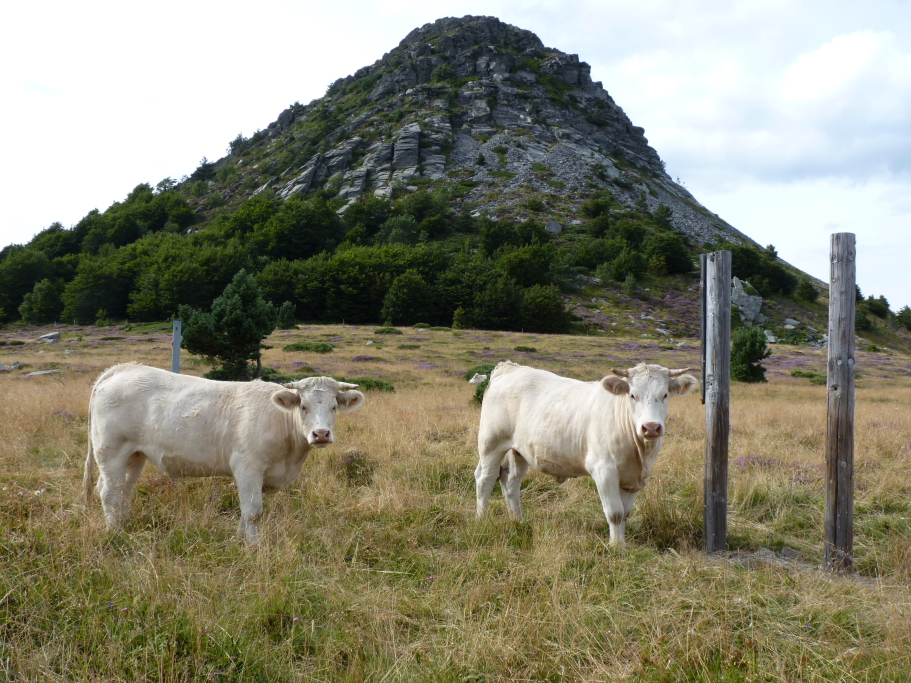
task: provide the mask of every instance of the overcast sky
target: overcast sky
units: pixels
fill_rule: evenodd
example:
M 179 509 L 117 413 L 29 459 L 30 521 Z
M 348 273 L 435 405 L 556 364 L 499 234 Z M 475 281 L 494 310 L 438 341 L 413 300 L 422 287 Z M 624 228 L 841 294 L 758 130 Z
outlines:
M 665 160 L 668 168 L 704 205 L 762 244 L 775 244 L 781 257 L 827 282 L 830 233 L 855 232 L 858 244 L 858 281 L 865 294 L 885 294 L 894 310 L 911 303 L 911 277 L 906 270 L 911 250 L 911 3 L 901 0 L 840 1 L 761 0 L 756 2 L 661 0 L 566 2 L 378 0 L 366 2 L 284 0 L 138 3 L 53 1 L 9 4 L 0 31 L 0 125 L 5 135 L 0 170 L 0 245 L 23 242 L 56 220 L 70 227 L 93 208 L 103 209 L 124 198 L 136 184 L 191 174 L 201 158 L 218 159 L 239 131 L 248 136 L 271 123 L 287 105 L 321 97 L 330 83 L 381 57 L 414 28 L 441 17 L 486 14 L 537 33 L 546 45 L 579 55 Z

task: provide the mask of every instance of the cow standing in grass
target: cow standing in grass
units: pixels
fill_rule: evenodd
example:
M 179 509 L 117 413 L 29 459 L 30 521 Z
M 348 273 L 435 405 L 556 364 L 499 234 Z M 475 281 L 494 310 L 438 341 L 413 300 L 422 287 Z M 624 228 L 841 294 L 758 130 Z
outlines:
M 313 377 L 282 386 L 265 382 L 219 382 L 170 372 L 133 363 L 116 365 L 104 372 L 93 386 L 89 409 L 89 441 L 84 480 L 86 500 L 90 503 L 95 463 L 99 471 L 98 489 L 108 528 L 119 528 L 127 516 L 131 498 L 147 459 L 171 477 L 202 476 L 232 476 L 237 483 L 241 512 L 238 535 L 256 541 L 264 489 L 282 489 L 297 478 L 311 449 L 324 447 L 333 442 L 336 413 L 355 410 L 364 402 L 364 395 L 352 385 L 326 377 Z
M 499 364 L 491 374 L 491 380 L 483 401 L 478 439 L 479 463 L 475 471 L 478 518 L 486 515 L 493 486 L 500 480 L 509 513 L 514 519 L 521 520 L 520 483 L 531 465 L 561 482 L 572 477 L 590 476 L 594 479 L 610 529 L 610 544 L 623 543 L 626 522 L 639 491 L 645 486 L 662 444 L 670 395 L 684 395 L 698 386 L 698 380 L 685 369 L 671 370 L 658 365 L 640 364 L 628 370 L 614 370 L 600 381 L 586 383 L 506 361 Z

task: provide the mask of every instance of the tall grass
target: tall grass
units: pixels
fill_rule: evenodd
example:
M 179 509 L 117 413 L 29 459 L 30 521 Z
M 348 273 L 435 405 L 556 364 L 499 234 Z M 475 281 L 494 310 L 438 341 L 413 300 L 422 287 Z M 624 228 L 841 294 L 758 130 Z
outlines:
M 0 362 L 23 361 L 31 367 L 0 378 L 0 679 L 20 681 L 679 681 L 911 681 L 911 381 L 899 372 L 909 360 L 893 356 L 892 377 L 861 379 L 857 407 L 856 575 L 843 577 L 821 571 L 825 390 L 780 373 L 764 386 L 733 386 L 729 511 L 730 554 L 707 559 L 701 552 L 704 411 L 695 396 L 672 401 L 665 448 L 630 518 L 626 548 L 608 548 L 609 532 L 591 480 L 572 480 L 561 486 L 532 471 L 523 484 L 524 523 L 509 522 L 499 493 L 485 522 L 473 520 L 478 410 L 462 373 L 472 365 L 509 357 L 518 343 L 549 350 L 524 362 L 582 379 L 597 379 L 615 365 L 648 359 L 677 367 L 696 364 L 691 352 L 576 337 L 418 331 L 420 349 L 385 350 L 388 362 L 369 367 L 351 361 L 374 336 L 372 328 L 332 327 L 275 333 L 273 346 L 331 336 L 336 351 L 306 360 L 324 374 L 370 374 L 396 383 L 396 394 L 371 393 L 363 410 L 339 418 L 337 444 L 314 455 L 293 487 L 267 497 L 261 543 L 248 548 L 234 540 L 238 510 L 233 481 L 220 479 L 170 480 L 150 467 L 143 476 L 124 532 L 107 533 L 98 503 L 86 511 L 80 493 L 89 387 L 104 366 L 130 359 L 169 368 L 167 340 L 101 342 L 90 327 L 59 347 L 3 347 Z M 276 348 L 265 361 L 290 374 L 293 361 Z M 51 362 L 67 372 L 26 378 Z

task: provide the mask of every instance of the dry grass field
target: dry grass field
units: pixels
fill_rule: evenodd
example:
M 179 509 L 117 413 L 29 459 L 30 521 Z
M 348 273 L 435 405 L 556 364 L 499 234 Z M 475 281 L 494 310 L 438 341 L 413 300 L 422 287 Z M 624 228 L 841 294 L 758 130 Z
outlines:
M 858 353 L 855 575 L 835 575 L 821 571 L 824 493 L 825 389 L 789 375 L 791 369 L 824 370 L 824 350 L 774 346 L 767 385 L 733 387 L 728 555 L 707 558 L 701 551 L 704 410 L 696 394 L 672 401 L 665 448 L 629 522 L 626 547 L 608 548 L 608 529 L 592 481 L 579 479 L 557 486 L 550 477 L 530 472 L 523 485 L 524 524 L 509 522 L 498 488 L 487 521 L 473 519 L 478 409 L 463 375 L 470 366 L 506 358 L 588 381 L 643 359 L 674 367 L 699 366 L 695 347 L 661 347 L 655 341 L 500 333 L 403 330 L 403 335 L 375 335 L 372 327 L 326 326 L 274 333 L 265 362 L 289 375 L 308 365 L 320 373 L 384 379 L 395 384 L 395 393 L 369 392 L 364 409 L 339 418 L 337 444 L 312 456 L 295 486 L 266 498 L 262 542 L 249 548 L 234 538 L 239 512 L 233 481 L 221 479 L 170 480 L 150 466 L 144 473 L 125 532 L 106 533 L 99 502 L 86 510 L 81 494 L 89 389 L 101 369 L 126 359 L 169 368 L 169 332 L 162 326 L 66 329 L 61 345 L 0 345 L 0 363 L 24 362 L 27 366 L 0 375 L 0 680 L 19 681 L 794 681 L 910 681 L 911 661 L 911 358 L 894 355 Z M 336 349 L 326 354 L 287 352 L 281 347 L 298 341 L 330 341 Z M 47 329 L 0 330 L 0 340 L 32 340 Z M 185 357 L 184 372 L 201 375 L 206 365 Z M 43 368 L 64 372 L 28 377 Z M 517 344 L 538 349 L 516 353 Z

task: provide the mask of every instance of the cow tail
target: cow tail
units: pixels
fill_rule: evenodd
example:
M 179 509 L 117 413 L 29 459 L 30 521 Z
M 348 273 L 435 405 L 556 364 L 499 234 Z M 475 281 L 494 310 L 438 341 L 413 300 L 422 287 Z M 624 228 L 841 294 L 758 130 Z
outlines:
M 91 430 L 91 408 L 89 414 L 88 437 L 88 450 L 84 470 L 83 484 L 86 506 L 90 506 L 92 501 L 93 479 L 95 461 Z

